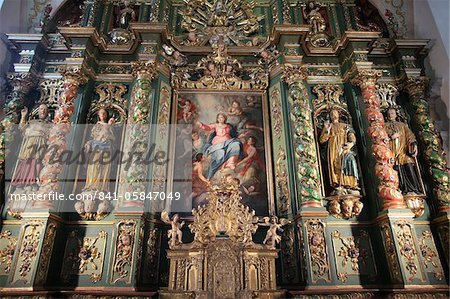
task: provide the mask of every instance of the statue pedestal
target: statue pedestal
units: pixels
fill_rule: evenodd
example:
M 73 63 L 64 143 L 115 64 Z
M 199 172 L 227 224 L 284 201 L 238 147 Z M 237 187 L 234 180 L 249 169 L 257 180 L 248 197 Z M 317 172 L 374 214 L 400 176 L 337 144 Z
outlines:
M 204 245 L 197 243 L 183 244 L 174 249 L 168 250 L 168 256 L 170 263 L 169 285 L 167 289 L 160 292 L 161 298 L 278 298 L 282 298 L 285 292 L 276 289 L 275 261 L 279 251 L 266 245 L 252 244 L 245 245 L 241 243 L 235 242 L 228 238 L 221 238 Z

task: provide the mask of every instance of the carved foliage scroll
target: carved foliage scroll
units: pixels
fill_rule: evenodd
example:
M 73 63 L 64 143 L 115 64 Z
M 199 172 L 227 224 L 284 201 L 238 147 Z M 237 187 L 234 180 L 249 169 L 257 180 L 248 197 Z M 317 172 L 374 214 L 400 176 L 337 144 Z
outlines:
M 44 226 L 44 222 L 39 220 L 30 220 L 24 224 L 20 241 L 20 246 L 18 252 L 18 257 L 15 261 L 14 270 L 14 274 L 12 277 L 12 284 L 21 281 L 25 284 L 30 283 L 32 278 L 33 272 L 32 268 L 36 267 L 36 263 L 38 258 L 38 252 L 42 234 Z
M 0 275 L 5 275 L 9 274 L 11 270 L 12 262 L 16 248 L 17 242 L 17 237 L 13 236 L 12 232 L 8 230 L 3 231 L 5 232 L 0 233 Z
M 78 231 L 74 230 L 69 233 L 66 245 L 64 261 L 62 269 L 61 276 L 63 282 L 70 282 L 78 276 L 88 276 L 93 283 L 99 282 L 102 278 L 103 266 L 105 258 L 105 253 L 107 238 L 107 233 L 104 231 L 99 231 L 97 235 L 81 237 Z
M 349 275 L 364 275 L 374 279 L 377 273 L 373 257 L 372 249 L 368 232 L 364 230 L 360 230 L 357 236 L 349 235 L 351 236 L 343 236 L 340 231 L 335 231 L 331 234 L 332 238 L 335 255 L 337 277 L 342 283 L 346 283 Z
M 432 233 L 428 230 L 424 230 L 419 238 L 419 246 L 425 269 L 426 272 L 431 273 L 438 280 L 444 280 L 444 275 L 441 263 L 435 246 L 434 239 Z
M 319 219 L 311 219 L 306 221 L 305 225 L 306 231 L 307 244 L 309 253 L 309 266 L 311 273 L 311 281 L 314 283 L 320 280 L 329 281 L 331 280 L 330 268 L 327 251 L 326 245 L 325 234 L 325 224 Z
M 395 221 L 394 227 L 395 237 L 399 245 L 400 258 L 405 267 L 407 271 L 407 280 L 411 283 L 414 279 L 418 279 L 424 281 L 425 279 L 421 263 L 418 256 L 419 252 L 416 247 L 414 234 L 412 224 L 406 221 L 402 220 Z
M 112 274 L 111 279 L 111 283 L 115 284 L 116 282 L 121 281 L 130 284 L 131 282 L 133 265 L 134 261 L 134 256 L 133 251 L 134 251 L 136 231 L 137 229 L 137 224 L 135 220 L 121 220 L 117 225 L 117 237 L 115 241 L 115 250 Z
M 288 180 L 289 178 L 287 165 L 286 142 L 285 134 L 283 124 L 283 113 L 281 93 L 280 89 L 281 87 L 279 83 L 271 87 L 269 91 L 269 99 L 271 108 L 270 112 L 272 125 L 272 131 L 274 147 L 273 150 L 276 161 L 275 174 L 276 172 L 275 178 L 277 198 L 277 209 L 282 216 L 290 211 L 290 203 L 291 199 Z

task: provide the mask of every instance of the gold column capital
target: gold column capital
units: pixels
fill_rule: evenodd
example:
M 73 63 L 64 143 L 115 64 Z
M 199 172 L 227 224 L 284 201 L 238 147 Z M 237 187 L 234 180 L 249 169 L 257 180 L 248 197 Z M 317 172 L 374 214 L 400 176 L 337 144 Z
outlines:
M 425 94 L 427 88 L 430 80 L 428 77 L 420 76 L 417 77 L 411 77 L 406 79 L 405 81 L 405 85 L 404 87 L 405 91 L 411 95 L 421 95 Z
M 368 69 L 365 69 L 361 70 L 357 70 L 355 75 L 353 79 L 351 81 L 353 85 L 356 85 L 363 89 L 364 88 L 370 86 L 375 86 L 379 78 L 382 76 L 382 72 L 379 70 Z
M 75 66 L 65 65 L 67 66 L 62 66 L 58 69 L 59 73 L 63 76 L 64 81 L 72 83 L 78 85 L 82 85 L 86 83 L 88 79 L 88 77 L 85 73 L 81 66 Z
M 284 68 L 283 73 L 281 80 L 285 82 L 290 85 L 296 82 L 305 80 L 307 77 L 307 71 L 305 66 L 299 65 L 288 64 L 284 64 Z
M 12 86 L 15 91 L 23 92 L 24 93 L 28 93 L 31 89 L 31 88 L 37 84 L 37 79 L 35 74 L 28 72 L 24 73 L 8 73 L 7 78 L 9 82 Z
M 155 79 L 156 78 L 157 70 L 157 66 L 155 62 L 150 60 L 146 61 L 141 61 L 133 62 L 132 65 L 132 73 L 135 78 L 140 79 L 146 79 L 151 81 Z

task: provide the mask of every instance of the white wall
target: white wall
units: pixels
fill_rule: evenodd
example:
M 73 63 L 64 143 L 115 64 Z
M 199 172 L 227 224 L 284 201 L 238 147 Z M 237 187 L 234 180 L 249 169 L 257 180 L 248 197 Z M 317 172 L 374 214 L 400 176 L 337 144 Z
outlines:
M 432 110 L 432 114 L 437 123 L 437 126 L 441 133 L 448 154 L 449 138 L 450 113 L 449 90 L 450 83 L 449 68 L 449 50 L 450 46 L 449 19 L 450 11 L 449 0 L 414 0 L 414 30 L 416 38 L 432 39 L 434 44 L 426 61 L 426 71 L 431 80 L 430 102 Z M 446 156 L 450 166 L 450 155 Z

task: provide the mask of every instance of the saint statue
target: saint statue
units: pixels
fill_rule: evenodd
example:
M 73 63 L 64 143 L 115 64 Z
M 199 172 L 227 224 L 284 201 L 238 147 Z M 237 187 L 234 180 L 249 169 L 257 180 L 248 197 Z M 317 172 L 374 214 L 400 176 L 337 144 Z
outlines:
M 124 29 L 128 29 L 130 22 L 135 21 L 136 19 L 136 14 L 134 10 L 130 5 L 130 4 L 129 0 L 124 0 L 124 8 L 121 9 L 119 13 L 118 20 L 118 21 L 120 28 Z
M 393 154 L 395 161 L 394 169 L 398 172 L 399 178 L 399 186 L 402 193 L 407 194 L 409 193 L 422 194 L 420 182 L 416 169 L 416 157 L 418 152 L 416 139 L 413 133 L 405 123 L 397 121 L 397 112 L 395 108 L 391 107 L 387 111 L 387 115 L 386 130 L 390 138 L 389 146 Z
M 308 24 L 312 25 L 312 33 L 314 34 L 325 31 L 326 27 L 326 23 L 324 18 L 323 17 L 320 12 L 320 5 L 316 5 L 315 1 L 310 1 L 308 4 L 308 9 L 305 7 L 303 7 L 303 16 L 305 20 L 306 20 Z
M 355 194 L 359 194 L 358 182 L 359 178 L 356 160 L 356 153 L 351 149 L 355 146 L 356 138 L 355 133 L 349 124 L 339 122 L 339 111 L 334 109 L 329 112 L 331 122 L 328 120 L 325 121 L 323 130 L 320 136 L 320 143 L 327 145 L 326 161 L 328 166 L 328 171 L 330 184 L 335 190 L 336 194 L 342 194 L 348 192 Z
M 21 116 L 20 128 L 23 133 L 24 139 L 18 157 L 19 162 L 12 179 L 11 185 L 17 187 L 24 188 L 28 187 L 32 190 L 37 189 L 39 180 L 39 174 L 42 168 L 42 160 L 46 149 L 50 123 L 47 119 L 49 109 L 45 104 L 41 104 L 38 108 L 38 119 L 30 120 L 29 121 L 27 126 L 27 121 L 28 109 L 25 107 L 21 112 L 22 118 Z
M 98 111 L 98 117 L 99 119 L 92 129 L 91 134 L 92 139 L 85 144 L 85 150 L 89 155 L 86 179 L 86 184 L 82 191 L 98 191 L 107 192 L 109 188 L 111 164 L 113 155 L 113 142 L 115 138 L 112 126 L 115 122 L 115 118 L 110 118 L 108 122 L 108 112 L 103 108 Z

